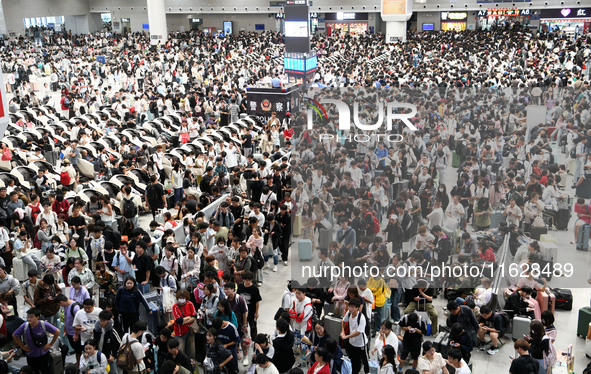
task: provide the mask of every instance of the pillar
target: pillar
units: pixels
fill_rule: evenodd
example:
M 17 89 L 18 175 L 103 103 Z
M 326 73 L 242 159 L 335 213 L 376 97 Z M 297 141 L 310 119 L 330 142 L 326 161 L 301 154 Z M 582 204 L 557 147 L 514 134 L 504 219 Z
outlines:
M 390 43 L 396 40 L 406 40 L 407 25 L 407 21 L 386 21 L 386 43 Z
M 399 40 L 405 41 L 407 28 L 406 22 L 409 20 L 412 15 L 412 10 L 413 4 L 412 0 L 381 0 L 381 15 L 382 21 L 386 23 L 386 37 L 385 39 L 388 44 Z
M 155 45 L 159 44 L 164 45 L 167 41 L 167 26 L 166 15 L 165 0 L 147 0 L 147 7 L 149 26 L 150 37 L 150 41 L 151 45 Z

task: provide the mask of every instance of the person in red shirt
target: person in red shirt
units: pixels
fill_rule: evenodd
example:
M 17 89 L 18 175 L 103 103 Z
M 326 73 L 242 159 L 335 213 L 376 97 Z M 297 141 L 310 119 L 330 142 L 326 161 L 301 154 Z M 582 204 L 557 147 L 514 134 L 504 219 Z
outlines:
M 575 202 L 574 210 L 577 215 L 577 220 L 575 224 L 574 237 L 575 243 L 578 239 L 578 234 L 581 226 L 587 224 L 591 224 L 591 204 L 585 204 L 585 198 L 578 198 L 576 204 Z
M 494 252 L 486 242 L 482 241 L 481 240 L 478 244 L 478 253 L 480 254 L 480 258 L 488 262 L 493 263 L 495 262 L 495 256 Z
M 173 305 L 172 311 L 174 322 L 174 332 L 179 341 L 179 350 L 183 351 L 190 357 L 195 357 L 195 337 L 194 333 L 190 327 L 196 319 L 197 312 L 192 302 L 188 300 L 191 298 L 188 290 L 181 290 L 176 293 L 177 303 Z

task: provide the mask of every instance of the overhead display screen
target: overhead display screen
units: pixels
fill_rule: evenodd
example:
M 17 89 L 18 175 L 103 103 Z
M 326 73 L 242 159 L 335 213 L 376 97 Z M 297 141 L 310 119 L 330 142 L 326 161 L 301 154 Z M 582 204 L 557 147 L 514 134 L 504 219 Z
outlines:
M 285 37 L 308 37 L 308 21 L 285 21 Z

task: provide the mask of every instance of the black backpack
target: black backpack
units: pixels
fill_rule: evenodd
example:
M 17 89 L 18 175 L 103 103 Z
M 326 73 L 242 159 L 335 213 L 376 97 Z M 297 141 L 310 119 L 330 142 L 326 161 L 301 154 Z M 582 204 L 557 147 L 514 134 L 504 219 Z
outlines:
M 133 198 L 124 198 L 123 209 L 123 216 L 126 218 L 133 218 L 135 217 L 137 213 L 137 209 L 135 204 L 133 200 Z
M 263 268 L 265 263 L 264 258 L 260 249 L 257 248 L 255 251 L 253 258 L 253 263 L 256 264 L 256 269 L 259 270 Z

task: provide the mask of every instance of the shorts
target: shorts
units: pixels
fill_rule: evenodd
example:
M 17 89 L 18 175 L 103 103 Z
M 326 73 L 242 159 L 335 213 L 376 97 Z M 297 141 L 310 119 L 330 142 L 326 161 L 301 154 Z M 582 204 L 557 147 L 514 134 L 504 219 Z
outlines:
M 500 340 L 500 338 L 504 337 L 504 335 L 506 332 L 506 330 L 501 330 L 499 333 L 498 339 L 499 338 Z M 485 335 L 489 335 L 490 333 L 490 331 L 486 331 Z
M 81 355 L 83 350 L 83 347 L 82 347 L 80 338 L 76 341 L 73 340 L 73 336 L 67 335 L 68 340 L 70 345 L 73 349 L 76 354 L 77 355 Z
M 410 353 L 413 360 L 418 360 L 421 350 L 421 346 L 416 346 L 406 347 L 403 345 L 399 355 L 401 360 L 406 360 L 406 359 Z

